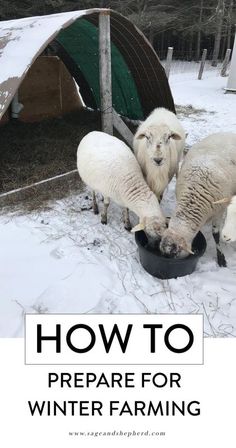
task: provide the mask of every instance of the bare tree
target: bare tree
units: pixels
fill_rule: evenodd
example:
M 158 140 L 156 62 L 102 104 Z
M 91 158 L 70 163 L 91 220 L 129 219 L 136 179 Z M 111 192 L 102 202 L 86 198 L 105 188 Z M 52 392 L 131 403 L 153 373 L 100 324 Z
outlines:
M 227 49 L 230 48 L 231 44 L 231 40 L 232 24 L 232 15 L 234 4 L 234 0 L 230 0 L 228 11 L 227 24 Z
M 200 57 L 201 49 L 201 42 L 202 26 L 203 8 L 203 4 L 204 0 L 201 0 L 200 3 L 199 20 L 198 25 L 197 38 L 196 55 L 196 61 L 199 61 Z
M 121 13 L 139 27 L 149 39 L 156 49 L 164 58 L 168 46 L 174 46 L 175 50 L 175 55 L 182 58 L 191 58 L 193 52 L 197 61 L 200 59 L 201 49 L 201 45 L 204 41 L 204 45 L 208 50 L 209 55 L 211 52 L 211 48 L 212 36 L 215 36 L 213 61 L 213 65 L 216 65 L 220 49 L 223 56 L 226 47 L 230 47 L 231 40 L 234 23 L 236 23 L 236 0 L 115 0 L 4 0 L 0 0 L 0 20 L 4 20 L 30 16 L 97 7 L 106 7 L 111 8 Z
M 212 62 L 212 66 L 216 67 L 219 55 L 221 39 L 223 22 L 225 9 L 225 1 L 223 0 L 218 0 L 218 2 L 216 12 L 216 20 L 217 26 L 215 35 L 215 39 L 214 46 Z

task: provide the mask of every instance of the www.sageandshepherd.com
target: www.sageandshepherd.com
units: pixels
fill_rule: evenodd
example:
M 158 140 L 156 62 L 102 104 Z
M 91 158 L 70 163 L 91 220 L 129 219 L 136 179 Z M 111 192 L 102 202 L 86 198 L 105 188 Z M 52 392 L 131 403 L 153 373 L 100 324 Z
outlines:
M 156 431 L 152 431 L 148 430 L 144 431 L 136 431 L 134 430 L 130 431 L 115 430 L 111 431 L 90 431 L 86 432 L 80 431 L 71 431 L 67 434 L 71 437 L 79 437 L 84 438 L 82 437 L 89 438 L 110 437 L 135 438 L 142 437 L 154 437 L 158 438 L 161 437 L 165 437 L 166 433 L 166 432 L 159 431 L 161 432 Z

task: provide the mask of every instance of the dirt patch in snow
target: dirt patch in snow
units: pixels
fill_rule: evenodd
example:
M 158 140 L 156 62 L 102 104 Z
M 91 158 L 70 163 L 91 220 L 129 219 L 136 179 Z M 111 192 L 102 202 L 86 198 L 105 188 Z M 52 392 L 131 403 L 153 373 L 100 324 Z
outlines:
M 178 115 L 182 115 L 188 117 L 193 114 L 199 114 L 206 113 L 206 111 L 207 110 L 198 108 L 198 109 L 194 107 L 191 104 L 183 106 L 181 105 L 176 105 L 176 111 Z
M 192 114 L 194 117 L 195 118 L 202 116 L 200 115 L 209 114 L 215 114 L 215 112 L 213 111 L 207 111 L 206 109 L 202 108 L 196 108 L 189 104 L 189 105 L 182 106 L 184 105 L 176 105 L 176 109 L 177 115 L 181 118 L 188 117 L 186 118 L 191 118 Z
M 25 123 L 14 120 L 5 125 L 0 128 L 0 193 L 9 191 L 54 176 L 67 172 L 76 168 L 76 150 L 81 139 L 90 131 L 100 129 L 100 114 L 96 112 L 92 112 L 85 110 L 66 115 L 62 118 L 56 118 L 34 123 Z
M 25 123 L 14 120 L 5 125 L 0 127 L 0 194 L 8 192 L 76 169 L 76 155 L 78 144 L 87 133 L 96 130 L 101 130 L 101 119 L 100 112 L 86 109 L 71 113 L 63 117 L 46 120 L 34 123 Z M 59 200 L 71 194 L 83 191 L 83 186 L 77 173 L 72 173 L 71 175 L 7 196 L 0 198 L 1 213 L 7 210 L 2 209 L 8 207 L 8 212 L 26 213 L 41 209 L 47 209 L 51 200 Z M 135 132 L 135 126 L 131 123 L 127 123 L 131 130 Z M 117 137 L 122 138 L 118 133 L 113 132 Z
M 4 215 L 6 213 L 20 215 L 25 215 L 34 212 L 49 211 L 51 208 L 51 203 L 56 202 L 73 194 L 77 194 L 83 192 L 85 187 L 77 172 L 75 172 L 65 177 L 59 178 L 37 186 L 0 198 L 0 215 Z

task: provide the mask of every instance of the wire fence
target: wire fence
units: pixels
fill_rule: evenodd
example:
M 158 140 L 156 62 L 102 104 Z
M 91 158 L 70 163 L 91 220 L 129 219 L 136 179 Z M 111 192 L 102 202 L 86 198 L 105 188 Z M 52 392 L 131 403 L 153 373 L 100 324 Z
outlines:
M 170 75 L 170 76 L 174 74 L 189 73 L 196 73 L 196 78 L 198 74 L 200 67 L 200 62 L 191 62 L 179 60 L 174 60 L 171 62 Z M 220 75 L 222 66 L 222 63 L 218 63 L 217 67 L 212 67 L 211 62 L 212 61 L 206 61 L 204 72 L 207 72 L 207 75 L 216 75 L 216 74 Z M 161 62 L 164 68 L 166 68 L 166 60 L 161 61 Z M 229 71 L 229 66 L 228 69 Z
M 225 68 L 224 72 L 224 76 L 228 75 L 230 68 L 230 49 L 228 54 L 226 53 L 224 60 L 218 60 L 216 66 L 212 66 L 212 60 L 208 59 L 204 60 L 204 54 L 201 55 L 201 60 L 199 61 L 190 60 L 176 59 L 175 56 L 175 52 L 173 48 L 169 46 L 168 53 L 165 59 L 162 59 L 161 62 L 165 70 L 168 77 L 178 74 L 182 74 L 187 73 L 196 74 L 196 79 L 199 75 L 200 69 L 204 72 L 204 76 L 209 77 L 218 75 L 222 75 L 222 71 L 223 67 Z M 171 57 L 173 53 L 173 58 Z

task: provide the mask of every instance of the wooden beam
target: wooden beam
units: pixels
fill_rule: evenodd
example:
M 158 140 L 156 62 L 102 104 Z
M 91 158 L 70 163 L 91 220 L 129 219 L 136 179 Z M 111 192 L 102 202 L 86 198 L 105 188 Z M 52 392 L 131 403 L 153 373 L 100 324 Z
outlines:
M 224 60 L 222 66 L 221 72 L 221 76 L 223 77 L 227 76 L 227 70 L 231 54 L 231 49 L 227 49 Z
M 202 78 L 203 73 L 206 60 L 207 54 L 207 49 L 204 49 L 202 54 L 202 58 L 201 60 L 199 72 L 198 76 L 198 80 L 201 80 Z
M 131 148 L 133 147 L 133 134 L 125 123 L 115 110 L 113 109 L 113 123 L 115 128 L 124 139 Z
M 99 61 L 100 83 L 101 108 L 102 122 L 102 131 L 112 135 L 113 133 L 113 122 L 112 99 L 112 87 L 111 64 L 111 51 L 110 28 L 110 11 L 103 11 L 99 13 Z
M 227 85 L 227 86 L 225 90 L 228 92 L 236 92 L 236 33 L 235 35 L 234 45 L 233 48 L 231 61 L 230 68 L 230 70 Z
M 168 47 L 167 59 L 166 61 L 165 70 L 167 78 L 169 78 L 171 66 L 173 54 L 173 47 Z

